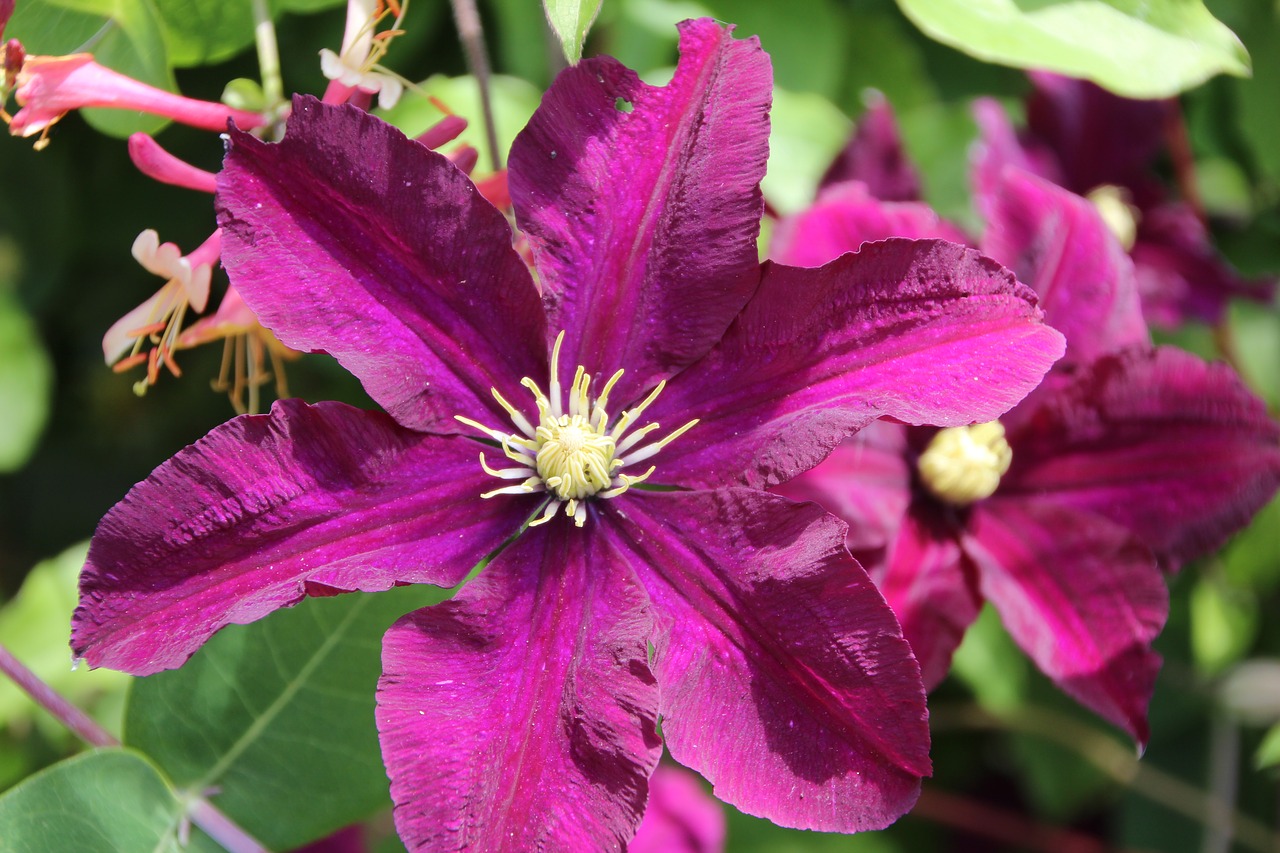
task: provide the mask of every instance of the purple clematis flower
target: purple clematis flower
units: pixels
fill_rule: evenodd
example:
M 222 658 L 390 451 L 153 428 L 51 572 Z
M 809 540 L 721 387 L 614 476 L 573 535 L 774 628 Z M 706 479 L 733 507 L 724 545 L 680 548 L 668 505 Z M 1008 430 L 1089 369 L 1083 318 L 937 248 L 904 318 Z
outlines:
M 356 375 L 388 414 L 292 401 L 227 423 L 161 466 L 104 517 L 82 578 L 71 646 L 90 663 L 144 673 L 179 665 L 224 624 L 249 622 L 305 596 L 419 583 L 453 586 L 484 565 L 450 602 L 406 615 L 386 633 L 376 716 L 400 833 L 410 848 L 597 849 L 625 845 L 640 819 L 662 739 L 674 758 L 704 774 L 723 800 L 786 825 L 847 832 L 887 825 L 911 805 L 929 768 L 924 698 L 917 665 L 889 608 L 843 545 L 844 525 L 818 508 L 759 490 L 815 465 L 841 440 L 877 417 L 953 426 L 997 417 L 1029 392 L 1063 350 L 1060 335 L 1041 324 L 1029 290 L 975 251 L 939 242 L 892 241 L 812 271 L 757 261 L 772 74 L 760 47 L 705 19 L 681 25 L 681 60 L 671 84 L 655 89 L 612 59 L 587 60 L 561 74 L 510 153 L 510 198 L 536 264 L 536 281 L 516 251 L 506 219 L 446 160 L 360 110 L 299 98 L 280 144 L 233 131 L 218 194 L 225 267 L 248 305 L 291 348 L 328 351 Z
M 979 202 L 996 194 L 1003 166 L 1010 165 L 1035 173 L 1093 201 L 1133 260 L 1145 318 L 1152 324 L 1170 328 L 1190 319 L 1217 323 L 1231 298 L 1270 299 L 1275 290 L 1275 280 L 1245 280 L 1216 253 L 1203 222 L 1189 203 L 1171 198 L 1154 175 L 1151 162 L 1162 149 L 1170 123 L 1177 120 L 1177 101 L 1141 101 L 1121 98 L 1089 82 L 1043 72 L 1029 74 L 1033 88 L 1027 104 L 1027 130 L 1018 134 L 997 102 L 983 99 L 975 104 L 975 113 L 983 138 L 976 157 L 974 177 Z
M 1280 430 L 1227 366 L 1207 364 L 1175 348 L 1151 348 L 1141 316 L 1132 264 L 1088 201 L 1024 172 L 1008 168 L 988 205 L 991 218 L 983 247 L 1037 289 L 1048 320 L 1067 335 L 1068 351 L 1041 387 L 1000 421 L 944 430 L 879 423 L 833 453 L 823 464 L 777 489 L 793 498 L 817 500 L 851 522 L 848 545 L 870 571 L 898 615 L 930 688 L 944 678 L 954 651 L 985 599 L 995 604 L 1013 638 L 1061 688 L 1144 743 L 1147 736 L 1146 709 L 1160 659 L 1149 649 L 1167 614 L 1167 596 L 1161 572 L 1216 547 L 1270 498 L 1280 482 Z M 784 258 L 805 242 L 801 233 L 780 246 Z

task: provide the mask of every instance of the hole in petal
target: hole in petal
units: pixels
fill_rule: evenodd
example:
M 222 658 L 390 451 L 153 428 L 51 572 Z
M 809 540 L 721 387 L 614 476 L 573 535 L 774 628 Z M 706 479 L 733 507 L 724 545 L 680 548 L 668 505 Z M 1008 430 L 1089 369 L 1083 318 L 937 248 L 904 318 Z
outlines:
M 631 113 L 634 108 L 632 102 L 622 97 L 617 97 L 614 105 L 616 110 L 623 113 Z

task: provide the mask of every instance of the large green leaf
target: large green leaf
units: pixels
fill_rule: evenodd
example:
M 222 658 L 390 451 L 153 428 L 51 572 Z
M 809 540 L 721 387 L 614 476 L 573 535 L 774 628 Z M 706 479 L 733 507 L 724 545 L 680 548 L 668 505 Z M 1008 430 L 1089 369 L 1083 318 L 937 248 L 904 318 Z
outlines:
M 1122 95 L 1137 98 L 1168 97 L 1195 86 L 1218 73 L 1249 75 L 1250 59 L 1239 39 L 1197 0 L 897 0 L 904 13 L 931 37 L 980 59 L 1019 67 L 1047 69 L 1094 81 Z
M 141 755 L 124 749 L 103 749 L 76 756 L 44 770 L 0 796 L 0 849 L 25 853 L 118 853 L 122 851 L 211 851 L 219 849 L 200 833 L 193 834 L 190 845 L 181 843 L 185 806 L 156 768 Z
M 155 0 L 156 8 L 168 38 L 169 59 L 172 65 L 182 67 L 210 64 L 229 58 L 254 43 L 254 25 L 252 0 Z
M 578 62 L 581 58 L 587 34 L 600 10 L 602 0 L 543 0 L 544 7 L 547 19 L 561 44 L 566 57 L 571 64 Z
M 0 282 L 0 410 L 5 414 L 0 419 L 0 473 L 14 471 L 26 461 L 42 432 L 48 415 L 53 376 L 52 365 L 31 319 L 14 298 L 4 290 L 4 282 Z
M 767 172 L 762 183 L 763 192 L 777 211 L 784 214 L 796 212 L 811 204 L 819 181 L 832 160 L 844 144 L 852 129 L 851 121 L 833 104 L 818 94 L 791 92 L 775 87 L 772 111 L 772 128 Z
M 19 3 L 5 35 L 22 41 L 28 54 L 59 55 L 89 51 L 100 64 L 150 85 L 170 91 L 176 90 L 168 58 L 163 28 L 152 0 L 25 0 Z M 167 120 L 124 110 L 91 109 L 83 111 L 87 121 L 103 133 L 123 137 L 137 131 L 152 133 L 164 126 Z
M 357 594 L 310 600 L 249 626 L 231 626 L 216 636 L 181 669 L 137 680 L 131 690 L 125 725 L 125 742 L 151 756 L 179 786 L 197 791 L 217 790 L 212 803 L 272 849 L 291 849 L 364 818 L 389 804 L 386 775 L 381 762 L 373 715 L 375 686 L 380 670 L 381 637 L 393 620 L 443 593 L 423 587 L 408 587 L 374 595 Z

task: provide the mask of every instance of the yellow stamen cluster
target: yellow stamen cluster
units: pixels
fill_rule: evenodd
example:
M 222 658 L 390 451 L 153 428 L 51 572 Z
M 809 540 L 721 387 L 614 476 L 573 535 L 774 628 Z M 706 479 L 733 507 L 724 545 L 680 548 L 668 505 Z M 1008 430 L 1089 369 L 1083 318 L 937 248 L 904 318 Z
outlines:
M 1012 461 L 1012 451 L 1005 437 L 1004 427 L 997 421 L 974 425 L 942 429 L 934 437 L 916 462 L 923 485 L 940 500 L 956 506 L 965 506 L 993 495 Z
M 567 406 L 562 406 L 558 364 L 564 332 L 558 334 L 553 348 L 548 393 L 544 393 L 534 381 L 526 376 L 520 383 L 532 392 L 539 417 L 536 427 L 494 389 L 492 394 L 509 415 L 517 431 L 512 433 L 486 427 L 468 418 L 456 416 L 458 420 L 499 442 L 507 458 L 518 464 L 516 468 L 492 469 L 482 453 L 479 460 L 486 473 L 504 480 L 522 479 L 520 484 L 496 489 L 481 495 L 485 499 L 501 494 L 547 493 L 549 497 L 541 514 L 530 526 L 548 522 L 562 506 L 579 528 L 587 521 L 587 499 L 616 497 L 649 477 L 656 469 L 652 466 L 638 476 L 621 472 L 624 467 L 649 459 L 696 424 L 697 420 L 690 421 L 660 440 L 637 448 L 639 442 L 660 427 L 656 422 L 628 432 L 664 389 L 666 383 L 659 383 L 643 401 L 622 413 L 612 424 L 607 410 L 609 395 L 625 372 L 620 370 L 611 376 L 594 402 L 590 396 L 591 376 L 579 365 L 567 397 Z
M 1100 185 L 1089 192 L 1086 197 L 1094 206 L 1107 226 L 1126 251 L 1130 251 L 1135 244 L 1140 215 L 1138 211 L 1131 203 L 1127 191 L 1113 185 Z

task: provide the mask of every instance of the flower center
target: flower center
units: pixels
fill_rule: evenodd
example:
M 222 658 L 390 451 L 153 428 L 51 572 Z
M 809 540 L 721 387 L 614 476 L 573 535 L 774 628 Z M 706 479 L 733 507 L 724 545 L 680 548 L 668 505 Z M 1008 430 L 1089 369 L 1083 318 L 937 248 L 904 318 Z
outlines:
M 516 463 L 517 467 L 493 469 L 481 453 L 480 462 L 486 473 L 503 480 L 523 479 L 520 484 L 496 489 L 481 495 L 485 499 L 501 494 L 526 494 L 544 492 L 549 495 L 543 513 L 530 526 L 548 522 L 562 506 L 579 528 L 585 524 L 587 498 L 613 499 L 649 477 L 656 469 L 652 466 L 639 475 L 623 473 L 625 467 L 649 459 L 697 423 L 696 418 L 659 440 L 637 448 L 644 438 L 661 427 L 656 421 L 634 430 L 630 429 L 666 386 L 660 382 L 644 400 L 611 422 L 607 409 L 609 394 L 625 372 L 620 369 L 609 379 L 594 401 L 590 394 L 591 376 L 579 365 L 568 393 L 567 406 L 562 405 L 558 366 L 559 355 L 564 335 L 562 331 L 556 338 L 551 361 L 549 388 L 546 394 L 527 376 L 520 383 L 532 392 L 539 416 L 537 427 L 493 389 L 493 396 L 509 414 L 516 433 L 492 429 L 460 415 L 455 418 L 499 442 L 506 457 Z
M 1094 206 L 1108 228 L 1126 251 L 1131 251 L 1136 241 L 1139 213 L 1131 203 L 1127 191 L 1114 185 L 1101 185 L 1088 192 L 1086 197 Z
M 933 438 L 916 463 L 922 482 L 929 491 L 944 502 L 962 507 L 990 496 L 996 491 L 1002 477 L 1009 469 L 1013 453 L 1005 437 L 1005 430 L 998 420 L 975 425 L 941 429 Z

